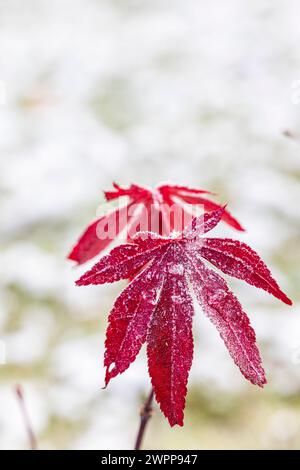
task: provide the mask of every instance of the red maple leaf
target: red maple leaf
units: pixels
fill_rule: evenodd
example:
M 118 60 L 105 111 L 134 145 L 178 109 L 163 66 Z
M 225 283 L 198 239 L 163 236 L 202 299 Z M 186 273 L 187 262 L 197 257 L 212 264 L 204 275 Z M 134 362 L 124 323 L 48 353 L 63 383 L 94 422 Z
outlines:
M 230 239 L 208 238 L 200 236 L 217 226 L 224 214 L 223 208 L 193 219 L 180 236 L 175 237 L 163 237 L 159 235 L 142 233 L 136 235 L 132 243 L 123 244 L 115 248 L 77 281 L 77 285 L 102 284 L 129 278 L 134 278 L 117 299 L 110 314 L 105 343 L 106 348 L 104 364 L 106 368 L 106 384 L 115 376 L 125 371 L 135 359 L 143 343 L 147 342 L 148 368 L 156 398 L 163 412 L 172 426 L 176 424 L 183 425 L 183 416 L 189 371 L 191 366 L 193 353 L 192 318 L 194 311 L 190 291 L 190 285 L 204 312 L 217 328 L 232 358 L 245 377 L 253 383 L 262 387 L 266 382 L 265 374 L 256 342 L 255 334 L 239 301 L 229 289 L 225 280 L 212 270 L 203 261 L 203 257 L 225 273 L 243 280 L 250 284 L 263 289 L 289 305 L 293 304 L 291 300 L 283 293 L 267 267 L 254 250 L 244 243 Z
M 187 222 L 189 215 L 186 206 L 201 206 L 206 213 L 220 208 L 222 206 L 206 198 L 209 192 L 204 190 L 169 184 L 159 185 L 154 189 L 143 187 L 133 184 L 128 188 L 122 188 L 115 183 L 113 183 L 115 190 L 103 192 L 107 201 L 118 200 L 122 197 L 127 196 L 126 204 L 111 211 L 107 214 L 94 221 L 84 232 L 68 256 L 69 259 L 81 264 L 91 259 L 107 248 L 112 241 L 117 236 L 127 227 L 127 239 L 131 240 L 137 231 L 146 230 L 151 230 L 165 236 L 170 234 L 174 228 L 174 226 L 179 218 L 177 213 L 174 218 L 168 216 L 168 208 L 175 208 L 179 209 Z M 244 230 L 238 221 L 225 209 L 222 217 L 223 221 L 234 228 L 241 231 Z M 102 237 L 105 227 L 112 223 L 115 219 L 115 228 L 113 236 Z M 149 227 L 143 228 L 142 221 L 147 221 L 151 212 L 151 225 L 157 228 L 155 229 Z

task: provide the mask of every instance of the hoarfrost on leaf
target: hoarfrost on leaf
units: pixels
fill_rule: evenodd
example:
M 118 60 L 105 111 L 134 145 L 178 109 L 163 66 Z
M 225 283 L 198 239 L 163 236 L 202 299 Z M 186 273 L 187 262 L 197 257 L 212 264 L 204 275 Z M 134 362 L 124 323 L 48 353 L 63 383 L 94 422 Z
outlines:
M 170 264 L 168 267 L 168 271 L 170 274 L 181 275 L 184 273 L 184 268 L 183 264 L 178 264 L 179 263 L 175 264 Z
M 225 280 L 203 263 L 203 258 L 226 273 L 244 280 L 250 284 L 263 289 L 289 305 L 291 301 L 282 291 L 259 255 L 246 244 L 233 240 L 201 237 L 202 234 L 214 228 L 223 217 L 225 209 L 218 209 L 192 221 L 179 238 L 147 237 L 143 239 L 137 237 L 132 244 L 122 245 L 112 250 L 110 254 L 104 257 L 77 281 L 78 285 L 100 284 L 130 278 L 131 282 L 117 299 L 109 316 L 109 323 L 106 335 L 104 364 L 106 368 L 106 385 L 115 376 L 125 371 L 135 359 L 143 343 L 147 342 L 148 367 L 155 395 L 160 407 L 172 426 L 176 424 L 182 425 L 189 371 L 191 366 L 193 352 L 192 319 L 194 311 L 189 290 L 188 280 L 204 312 L 218 330 L 232 358 L 244 376 L 251 382 L 262 387 L 266 382 L 265 373 L 263 369 L 254 331 L 239 301 L 229 289 Z
M 122 232 L 126 231 L 128 241 L 133 241 L 137 232 L 144 231 L 140 238 L 153 237 L 153 232 L 166 236 L 177 237 L 191 219 L 191 215 L 185 210 L 185 204 L 203 209 L 205 215 L 221 209 L 220 205 L 207 198 L 209 192 L 201 189 L 169 184 L 159 185 L 153 189 L 132 184 L 129 188 L 123 188 L 114 182 L 114 190 L 103 192 L 107 202 L 121 200 L 121 204 L 114 210 L 108 214 L 99 217 L 87 227 L 67 257 L 78 264 L 82 264 L 95 257 L 109 246 L 115 238 L 119 236 Z M 236 230 L 244 231 L 240 223 L 226 210 L 222 211 L 222 220 Z M 124 195 L 128 199 L 124 205 Z M 197 225 L 201 225 L 199 220 Z M 203 230 L 202 226 L 198 229 Z

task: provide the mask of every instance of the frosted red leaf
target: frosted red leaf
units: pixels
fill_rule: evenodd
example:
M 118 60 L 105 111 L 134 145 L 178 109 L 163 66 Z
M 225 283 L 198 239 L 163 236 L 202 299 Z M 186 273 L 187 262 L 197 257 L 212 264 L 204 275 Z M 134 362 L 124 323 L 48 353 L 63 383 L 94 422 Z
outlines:
M 245 314 L 239 301 L 229 289 L 224 279 L 203 264 L 200 258 L 192 257 L 190 260 L 193 267 L 191 274 L 191 281 L 197 298 L 204 312 L 216 327 L 220 334 L 232 358 L 241 371 L 244 376 L 253 383 L 262 387 L 266 382 L 265 374 L 261 365 L 261 361 L 258 349 L 255 343 L 256 339 L 254 331 L 250 324 L 248 316 Z
M 109 316 L 109 325 L 107 331 L 105 346 L 106 347 L 104 364 L 106 368 L 106 384 L 116 375 L 125 371 L 134 360 L 146 338 L 147 331 L 150 318 L 156 306 L 156 302 L 163 277 L 158 265 L 153 264 L 140 273 L 123 291 L 117 299 Z
M 79 264 L 82 264 L 96 256 L 107 248 L 112 241 L 109 237 L 105 238 L 99 237 L 98 230 L 99 224 L 109 225 L 111 220 L 116 220 L 116 236 L 125 228 L 126 222 L 128 219 L 128 212 L 131 206 L 130 204 L 121 209 L 113 211 L 107 215 L 102 217 L 91 223 L 82 235 L 77 243 L 68 256 L 68 259 L 75 261 Z M 126 214 L 126 218 L 122 216 Z
M 199 237 L 205 233 L 213 229 L 220 221 L 224 212 L 225 208 L 222 207 L 210 213 L 205 213 L 199 217 L 195 217 L 185 228 L 183 232 L 183 236 L 188 239 L 199 239 L 203 244 L 203 239 Z
M 126 237 L 129 242 L 137 232 L 144 229 L 138 225 L 141 221 L 148 217 L 149 226 L 146 230 L 150 230 L 150 218 L 152 226 L 157 227 L 156 232 L 168 236 L 174 229 L 176 216 L 172 213 L 169 217 L 168 208 L 178 208 L 182 216 L 189 220 L 188 206 L 200 207 L 206 212 L 210 212 L 222 208 L 219 204 L 208 199 L 207 196 L 213 194 L 201 189 L 169 184 L 159 185 L 155 189 L 143 187 L 133 184 L 127 188 L 123 188 L 114 183 L 114 190 L 104 192 L 106 201 L 116 201 L 123 200 L 122 198 L 127 197 L 126 202 L 122 207 L 113 209 L 107 214 L 95 220 L 83 233 L 68 256 L 69 259 L 74 261 L 78 264 L 82 264 L 96 256 L 108 247 L 115 237 L 119 236 L 121 232 L 125 231 Z M 101 227 L 109 225 L 114 217 L 116 220 L 116 228 L 113 237 L 99 238 L 99 223 Z M 226 210 L 223 211 L 222 220 L 232 227 L 238 230 L 244 230 L 239 222 Z M 137 210 L 131 213 L 131 209 L 140 207 L 141 210 Z
M 133 276 L 149 261 L 156 255 L 159 255 L 160 249 L 164 244 L 169 243 L 169 239 L 159 239 L 151 241 L 151 240 L 139 240 L 139 243 L 133 244 L 124 244 L 116 247 L 106 256 L 102 257 L 98 263 L 93 268 L 83 275 L 77 283 L 77 285 L 100 284 L 115 282 L 121 279 L 126 279 Z
M 176 262 L 181 266 L 182 258 L 181 249 L 175 245 L 169 248 L 165 261 L 165 269 L 163 285 L 160 296 L 150 322 L 147 337 L 148 368 L 156 398 L 163 412 L 169 421 L 170 425 L 183 425 L 184 412 L 188 378 L 193 356 L 193 343 L 192 326 L 193 306 L 187 283 L 186 275 L 183 269 L 177 267 Z
M 192 326 L 193 306 L 189 289 L 190 284 L 204 312 L 216 327 L 232 358 L 243 374 L 249 381 L 262 387 L 266 382 L 265 374 L 263 370 L 254 332 L 247 316 L 238 300 L 229 289 L 225 280 L 203 263 L 203 257 L 225 272 L 264 290 L 288 304 L 293 303 L 282 291 L 257 253 L 245 244 L 227 239 L 204 238 L 200 235 L 210 230 L 222 219 L 224 208 L 194 219 L 183 233 L 168 237 L 143 233 L 136 235 L 131 244 L 122 245 L 112 251 L 77 281 L 77 285 L 101 284 L 122 279 L 132 278 L 131 282 L 118 298 L 109 317 L 109 324 L 106 335 L 105 365 L 106 369 L 106 384 L 114 377 L 127 369 L 138 353 L 143 343 L 147 342 L 148 368 L 156 398 L 171 426 L 183 424 L 183 416 L 189 371 L 191 366 L 193 351 Z
M 244 243 L 236 240 L 212 238 L 205 238 L 202 243 L 201 256 L 228 275 L 241 279 L 254 286 L 265 290 L 286 303 L 290 305 L 291 301 L 287 297 L 280 289 L 277 283 L 273 278 L 269 269 L 254 250 Z

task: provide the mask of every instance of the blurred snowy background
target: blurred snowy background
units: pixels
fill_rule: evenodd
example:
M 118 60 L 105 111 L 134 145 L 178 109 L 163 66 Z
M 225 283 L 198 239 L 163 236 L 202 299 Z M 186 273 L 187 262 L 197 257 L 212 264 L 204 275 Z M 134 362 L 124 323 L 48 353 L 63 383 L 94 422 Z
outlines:
M 144 351 L 125 375 L 117 377 L 106 391 L 102 390 L 104 373 L 102 362 L 106 319 L 114 298 L 124 284 L 94 288 L 76 288 L 73 281 L 87 268 L 73 269 L 64 257 L 87 223 L 94 217 L 104 189 L 109 189 L 113 180 L 126 185 L 132 182 L 152 185 L 166 179 L 214 190 L 249 231 L 242 235 L 222 225 L 220 235 L 238 237 L 258 250 L 295 304 L 290 309 L 266 293 L 230 280 L 256 330 L 269 382 L 264 390 L 257 389 L 242 378 L 214 329 L 197 309 L 194 321 L 196 343 L 187 401 L 185 428 L 170 429 L 158 408 L 147 432 L 145 448 L 300 448 L 300 247 L 299 243 L 300 213 L 300 57 L 299 1 L 172 0 L 0 0 L 0 211 L 1 215 L 0 264 L 0 350 L 6 349 L 6 363 L 0 366 L 0 449 L 26 448 L 28 444 L 13 386 L 23 384 L 27 405 L 41 448 L 95 449 L 132 448 L 137 429 L 139 407 L 149 388 Z

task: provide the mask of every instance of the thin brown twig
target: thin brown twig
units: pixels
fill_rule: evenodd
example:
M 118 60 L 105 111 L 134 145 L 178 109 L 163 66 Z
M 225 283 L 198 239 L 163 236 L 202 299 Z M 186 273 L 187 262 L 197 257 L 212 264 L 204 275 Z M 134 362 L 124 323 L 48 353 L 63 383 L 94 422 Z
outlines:
M 19 402 L 22 415 L 25 426 L 26 432 L 28 437 L 30 449 L 33 450 L 37 450 L 37 440 L 33 430 L 27 409 L 24 397 L 24 392 L 22 386 L 18 384 L 15 388 L 15 391 Z
M 284 136 L 289 138 L 293 140 L 298 143 L 300 142 L 300 138 L 299 134 L 292 131 L 288 129 L 287 129 L 282 132 L 282 133 Z
M 149 419 L 151 418 L 153 409 L 152 410 L 152 405 L 154 394 L 153 388 L 140 412 L 140 424 L 136 440 L 135 446 L 135 450 L 140 450 L 142 442 Z

